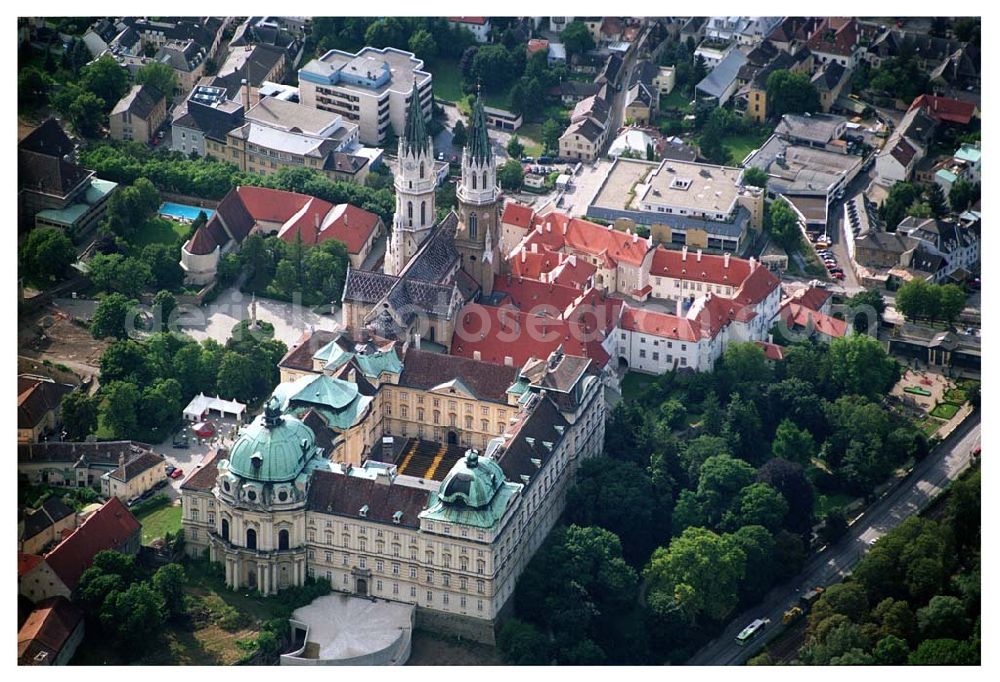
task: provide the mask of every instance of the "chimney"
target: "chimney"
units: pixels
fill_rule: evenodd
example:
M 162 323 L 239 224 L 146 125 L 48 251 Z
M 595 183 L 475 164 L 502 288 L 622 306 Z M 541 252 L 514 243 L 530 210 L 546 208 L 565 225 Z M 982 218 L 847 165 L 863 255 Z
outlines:
M 688 250 L 686 245 L 684 245 L 681 251 L 682 261 L 686 261 L 687 254 L 687 250 Z
M 637 233 L 633 233 L 632 236 L 632 241 L 633 243 L 637 243 L 639 237 Z
M 348 378 L 349 383 L 353 383 L 355 384 L 357 383 L 356 378 L 356 369 L 352 367 L 349 371 Z
M 521 249 L 521 261 L 522 263 L 526 262 L 526 258 L 527 252 L 523 249 Z
M 724 254 L 724 268 L 729 268 L 730 255 L 728 252 Z
M 420 349 L 421 345 L 421 335 L 419 334 L 415 334 L 414 337 L 414 348 L 418 350 Z
M 750 271 L 752 272 L 756 269 L 757 263 L 757 261 L 755 257 L 751 256 L 749 260 L 750 266 Z
M 568 220 L 563 223 L 562 230 L 563 235 L 566 235 L 568 231 Z
M 697 262 L 701 262 L 702 250 L 699 248 L 697 251 L 696 258 Z
M 245 113 L 250 108 L 249 99 L 250 101 L 249 89 L 249 85 L 247 79 L 241 79 L 241 88 L 243 96 L 243 108 Z
M 682 299 L 678 298 L 676 301 L 675 315 L 678 317 L 683 317 L 682 306 Z
M 473 352 L 473 359 L 477 361 L 481 361 L 481 353 L 478 349 Z
M 537 247 L 537 243 L 533 242 L 532 241 L 531 247 L 531 251 L 534 255 L 538 252 Z

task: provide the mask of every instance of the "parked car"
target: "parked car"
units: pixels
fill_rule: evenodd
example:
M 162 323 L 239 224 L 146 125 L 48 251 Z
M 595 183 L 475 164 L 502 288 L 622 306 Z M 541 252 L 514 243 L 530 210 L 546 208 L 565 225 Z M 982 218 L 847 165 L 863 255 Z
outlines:
M 178 468 L 176 467 L 171 465 L 167 465 L 165 468 L 165 472 L 167 476 L 171 476 L 173 472 Z
M 845 276 L 843 272 L 835 272 L 831 275 L 835 278 L 839 280 L 844 280 Z
M 170 478 L 174 479 L 178 479 L 183 477 L 183 470 L 179 468 L 177 468 L 170 474 Z

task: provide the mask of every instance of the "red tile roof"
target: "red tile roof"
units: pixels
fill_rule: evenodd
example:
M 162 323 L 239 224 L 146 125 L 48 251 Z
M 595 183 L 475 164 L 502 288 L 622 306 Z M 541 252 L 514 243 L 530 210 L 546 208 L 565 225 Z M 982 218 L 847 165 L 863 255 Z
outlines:
M 816 333 L 831 337 L 840 337 L 845 336 L 848 330 L 848 326 L 846 322 L 812 310 L 790 300 L 784 304 L 778 314 L 789 328 L 797 327 L 807 329 L 811 327 Z
M 743 307 L 751 307 L 755 306 L 764 300 L 773 292 L 780 287 L 780 281 L 777 276 L 765 267 L 757 265 L 750 273 L 740 286 L 733 298 L 735 303 Z
M 344 243 L 349 254 L 359 254 L 377 227 L 380 219 L 378 215 L 349 204 L 339 204 L 335 206 L 314 198 L 296 217 L 294 222 L 289 224 L 279 232 L 279 237 L 289 243 L 294 242 L 298 233 L 302 234 L 303 242 L 311 245 L 334 239 Z
M 554 308 L 556 316 L 571 307 L 574 300 L 583 293 L 579 288 L 507 275 L 496 275 L 494 279 L 494 291 L 503 293 L 510 302 L 521 311 L 528 312 L 544 306 L 548 309 Z
M 648 309 L 635 308 L 625 305 L 622 309 L 619 327 L 624 330 L 643 333 L 659 337 L 691 342 L 699 341 L 700 336 L 699 332 L 690 320 L 670 314 Z
M 20 552 L 18 554 L 18 576 L 21 577 L 28 573 L 38 565 L 43 560 L 42 556 Z
M 190 253 L 198 255 L 206 255 L 212 253 L 217 247 L 222 246 L 212 236 L 207 223 L 202 225 L 196 230 L 194 235 L 184 247 Z
M 858 24 L 854 18 L 828 17 L 821 22 L 807 42 L 810 51 L 843 56 L 850 56 L 856 48 L 858 41 Z
M 18 633 L 18 665 L 55 664 L 54 659 L 65 645 L 83 618 L 83 612 L 64 597 L 60 596 L 43 600 L 37 604 Z M 42 653 L 47 654 L 40 660 L 35 659 Z
M 513 202 L 507 202 L 502 213 L 501 220 L 501 224 L 508 224 L 528 230 L 535 216 L 533 209 L 527 206 Z
M 548 50 L 549 46 L 549 41 L 544 39 L 534 38 L 528 41 L 527 46 L 527 53 L 532 54 L 544 50 Z
M 610 358 L 600 343 L 614 327 L 623 300 L 588 292 L 582 301 L 561 318 L 548 317 L 518 310 L 514 305 L 488 306 L 477 304 L 466 305 L 460 312 L 451 350 L 452 355 L 474 358 L 477 350 L 482 361 L 504 364 L 506 356 L 511 358 L 513 366 L 520 367 L 531 358 L 545 358 L 561 344 L 566 354 L 589 358 L 599 366 L 604 366 Z
M 945 121 L 965 125 L 969 123 L 975 114 L 977 108 L 975 103 L 958 100 L 945 97 L 924 94 L 917 97 L 910 106 L 910 110 L 919 107 L 924 107 L 928 115 L 940 121 Z
M 703 253 L 699 258 L 697 252 L 688 251 L 686 257 L 682 251 L 672 250 L 657 245 L 654 253 L 650 271 L 651 276 L 671 277 L 737 287 L 750 275 L 750 261 L 733 257 L 728 257 L 728 266 L 726 256 Z
M 598 257 L 605 268 L 616 268 L 618 261 L 636 266 L 642 263 L 646 255 L 651 249 L 651 242 L 636 235 L 616 230 L 610 226 L 604 226 L 557 212 L 553 212 L 542 216 L 535 216 L 532 222 L 534 232 L 527 237 L 521 247 L 530 249 L 532 243 L 538 244 L 537 250 L 541 251 L 544 247 L 551 251 L 571 250 Z
M 774 361 L 782 361 L 784 358 L 784 351 L 781 346 L 771 343 L 760 341 L 755 341 L 756 344 L 764 350 L 766 359 Z
M 84 571 L 92 564 L 95 554 L 104 550 L 116 550 L 123 546 L 132 534 L 141 528 L 139 523 L 118 497 L 113 497 L 83 522 L 74 533 L 61 542 L 45 556 L 46 562 L 70 590 L 74 589 Z
M 814 286 L 802 291 L 800 295 L 795 297 L 794 301 L 814 311 L 819 311 L 833 295 L 828 291 Z
M 586 284 L 596 272 L 596 266 L 583 258 L 571 254 L 567 255 L 560 252 L 552 252 L 545 250 L 540 253 L 532 253 L 522 249 L 508 261 L 514 276 L 551 282 L 581 289 L 586 288 Z
M 488 19 L 485 17 L 448 17 L 448 21 L 456 23 L 463 23 L 479 25 L 484 25 Z

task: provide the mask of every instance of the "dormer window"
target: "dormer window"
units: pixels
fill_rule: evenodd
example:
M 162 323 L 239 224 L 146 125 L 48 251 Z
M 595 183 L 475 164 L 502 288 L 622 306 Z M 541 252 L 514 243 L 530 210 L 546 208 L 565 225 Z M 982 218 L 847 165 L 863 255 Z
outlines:
M 403 513 L 402 511 L 395 511 L 392 518 L 394 524 L 400 524 L 402 519 Z
M 369 506 L 367 504 L 362 506 L 359 510 L 359 516 L 362 518 L 367 518 L 367 514 L 369 510 Z

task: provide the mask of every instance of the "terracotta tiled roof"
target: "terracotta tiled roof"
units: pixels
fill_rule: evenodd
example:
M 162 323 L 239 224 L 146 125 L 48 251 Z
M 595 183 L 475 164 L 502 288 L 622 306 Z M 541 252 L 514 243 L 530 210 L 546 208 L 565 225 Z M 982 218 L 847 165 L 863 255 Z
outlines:
M 312 357 L 317 351 L 335 338 L 338 333 L 324 330 L 316 330 L 312 332 L 305 332 L 289 349 L 283 358 L 279 361 L 278 366 L 286 368 L 307 371 L 312 371 L 313 363 Z
M 845 336 L 848 330 L 848 326 L 846 322 L 809 309 L 802 305 L 791 301 L 784 304 L 779 311 L 780 318 L 791 328 L 813 328 L 816 333 L 835 338 Z
M 858 28 L 857 21 L 852 18 L 844 18 L 828 17 L 822 21 L 807 42 L 808 48 L 814 52 L 844 56 L 850 56 L 857 47 L 858 43 Z
M 771 343 L 760 341 L 755 341 L 756 344 L 764 350 L 766 359 L 774 361 L 782 361 L 784 358 L 784 351 L 781 346 Z
M 399 379 L 399 386 L 426 390 L 457 378 L 464 384 L 480 399 L 500 403 L 507 403 L 506 390 L 516 381 L 518 368 L 501 366 L 493 365 L 463 357 L 423 351 L 410 347 L 403 359 L 403 370 Z
M 196 469 L 194 473 L 189 473 L 188 477 L 181 485 L 181 490 L 199 491 L 204 492 L 211 491 L 215 484 L 216 479 L 218 475 L 217 464 L 217 460 L 225 457 L 226 450 L 215 450 L 208 455 L 202 462 L 200 468 Z
M 55 663 L 55 658 L 63 648 L 83 619 L 83 612 L 64 597 L 56 596 L 39 602 L 18 633 L 18 665 L 50 665 Z
M 549 46 L 549 41 L 544 39 L 532 38 L 527 42 L 527 50 L 530 55 L 543 50 L 548 50 Z
M 495 275 L 494 280 L 494 291 L 503 293 L 510 302 L 521 311 L 528 312 L 544 306 L 546 310 L 554 309 L 554 314 L 558 315 L 571 306 L 574 300 L 582 294 L 579 288 L 556 284 L 551 284 L 532 279 L 528 279 L 506 275 Z
M 448 17 L 448 21 L 456 23 L 461 23 L 479 25 L 484 25 L 488 19 L 485 17 Z
M 526 230 L 530 228 L 533 219 L 535 215 L 534 210 L 530 207 L 511 201 L 506 203 L 501 218 L 501 223 L 511 225 L 522 228 Z
M 103 550 L 116 550 L 123 546 L 132 534 L 142 527 L 132 514 L 117 497 L 113 497 L 83 522 L 74 533 L 64 540 L 45 556 L 45 560 L 56 574 L 70 590 L 74 589 L 84 571 L 92 564 L 94 555 Z
M 924 107 L 930 116 L 938 120 L 951 122 L 965 125 L 969 123 L 974 115 L 977 107 L 975 103 L 937 96 L 924 94 L 917 97 L 909 108 Z
M 624 330 L 648 334 L 654 336 L 692 342 L 699 341 L 700 335 L 695 325 L 691 321 L 681 317 L 648 309 L 635 308 L 625 305 L 622 309 L 619 327 Z
M 545 250 L 536 254 L 523 249 L 515 254 L 509 261 L 513 276 L 560 284 L 581 289 L 585 288 L 587 282 L 596 273 L 597 267 L 590 262 L 573 254 L 567 254 Z
M 349 204 L 339 204 L 334 206 L 324 222 L 318 238 L 319 243 L 328 239 L 335 239 L 344 243 L 349 254 L 359 254 L 377 228 L 381 218 L 374 213 Z
M 308 496 L 308 509 L 313 512 L 331 514 L 352 518 L 360 518 L 360 508 L 367 506 L 365 519 L 393 525 L 395 512 L 402 512 L 398 525 L 413 528 L 419 528 L 419 514 L 425 507 L 429 491 L 412 487 L 394 484 L 387 485 L 368 479 L 330 472 L 316 471 L 312 476 Z
M 647 252 L 652 248 L 649 241 L 630 234 L 578 218 L 572 218 L 562 213 L 554 212 L 541 216 L 535 216 L 533 222 L 533 232 L 527 236 L 521 247 L 530 249 L 532 243 L 537 243 L 540 251 L 543 247 L 553 251 L 572 250 L 598 257 L 607 268 L 614 268 L 620 261 L 634 266 L 641 264 Z
M 206 255 L 211 253 L 217 248 L 222 246 L 213 237 L 207 223 L 200 226 L 186 245 L 185 249 L 190 253 L 198 255 Z
M 829 291 L 815 287 L 810 287 L 802 292 L 800 296 L 796 297 L 795 301 L 801 305 L 815 311 L 819 311 L 831 297 L 832 295 Z
M 651 276 L 678 278 L 727 286 L 738 287 L 750 274 L 750 261 L 732 257 L 727 260 L 725 256 L 703 253 L 699 261 L 697 253 L 688 251 L 686 257 L 682 251 L 669 250 L 657 245 L 654 253 L 650 271 Z
M 899 137 L 889 152 L 902 166 L 907 167 L 916 154 L 916 150 L 909 144 L 905 138 Z
M 775 290 L 780 287 L 780 281 L 777 276 L 765 267 L 758 265 L 743 282 L 733 298 L 734 302 L 742 306 L 750 307 L 755 306 L 762 301 Z
M 19 377 L 18 388 L 18 429 L 32 429 L 40 423 L 48 412 L 57 410 L 63 396 L 74 389 L 72 385 L 61 384 L 46 380 L 39 380 Z

